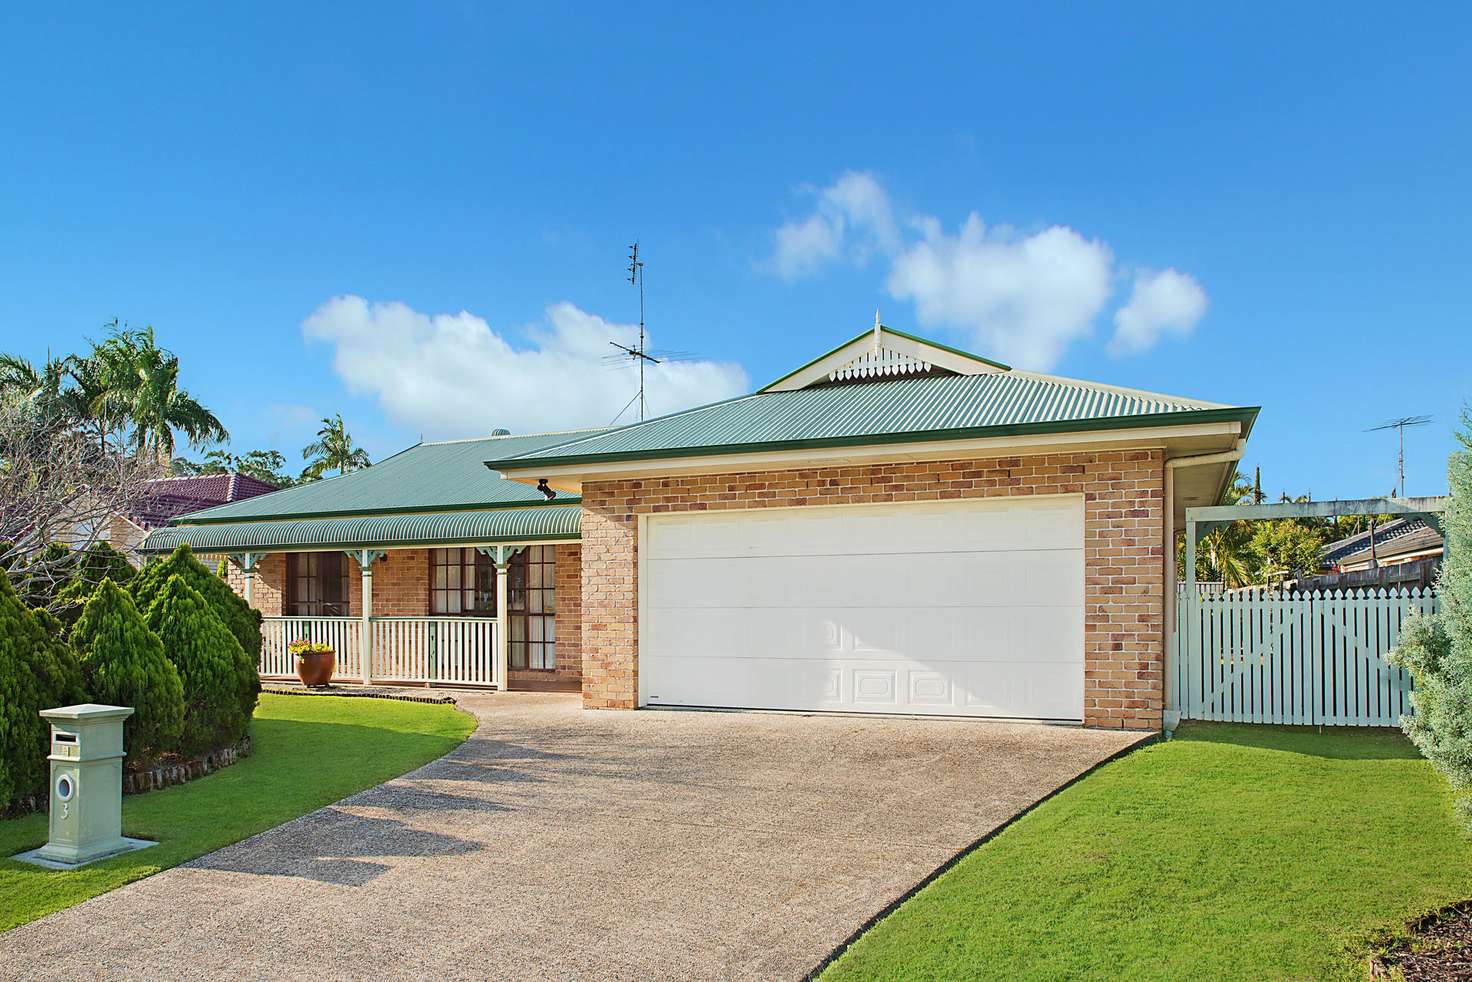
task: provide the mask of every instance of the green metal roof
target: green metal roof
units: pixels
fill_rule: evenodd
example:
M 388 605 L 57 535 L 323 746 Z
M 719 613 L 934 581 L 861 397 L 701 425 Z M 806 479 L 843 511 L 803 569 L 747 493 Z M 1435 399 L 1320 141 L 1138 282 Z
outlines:
M 171 526 L 153 530 L 139 547 L 143 552 L 169 552 L 185 541 L 197 552 L 209 553 L 275 550 L 402 547 L 577 539 L 580 531 L 581 505 L 544 503 L 541 507 L 515 507 L 489 510 L 401 514 L 383 516 L 250 521 Z
M 492 506 L 508 507 L 545 504 L 544 496 L 533 487 L 501 479 L 481 465 L 488 457 L 514 455 L 602 431 L 587 429 L 535 435 L 496 437 L 420 444 L 387 458 L 370 468 L 177 517 L 171 524 L 197 524 L 251 520 L 447 511 Z M 560 502 L 577 501 L 563 496 Z
M 1245 437 L 1257 415 L 1257 407 L 1238 407 L 1013 370 L 977 375 L 937 376 L 818 386 L 792 391 L 764 391 L 524 452 L 487 459 L 487 466 L 496 470 L 521 470 L 534 465 L 574 464 L 776 450 L 866 445 L 1239 420 Z

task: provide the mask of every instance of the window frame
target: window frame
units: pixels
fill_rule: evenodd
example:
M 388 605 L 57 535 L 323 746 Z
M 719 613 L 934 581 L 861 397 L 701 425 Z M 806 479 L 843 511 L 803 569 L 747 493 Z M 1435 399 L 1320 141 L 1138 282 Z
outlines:
M 494 618 L 497 614 L 497 602 L 496 595 L 498 583 L 494 563 L 490 558 L 473 547 L 455 547 L 451 548 L 433 547 L 427 550 L 427 559 L 428 617 L 487 617 Z M 436 554 L 460 553 L 459 572 L 460 585 L 456 587 L 436 587 L 436 572 L 438 568 L 454 568 L 456 563 L 437 563 Z M 482 571 L 489 571 L 489 607 L 469 609 L 464 608 L 464 594 L 469 593 L 474 594 L 478 592 L 474 584 Z M 461 593 L 461 611 L 437 611 L 438 594 L 449 594 L 455 592 Z M 466 586 L 466 574 L 468 570 L 471 586 Z M 474 558 L 466 562 L 467 552 Z
M 347 556 L 339 552 L 304 552 L 291 552 L 286 554 L 286 587 L 283 608 L 291 617 L 351 617 L 351 586 Z M 325 586 L 328 581 L 321 568 L 325 557 L 337 563 L 340 596 L 336 602 L 327 600 Z M 316 592 L 319 600 L 302 600 L 299 595 L 299 580 L 317 580 Z M 323 608 L 330 606 L 338 607 L 341 612 L 324 612 Z M 315 612 L 301 612 L 302 606 L 316 606 Z M 318 567 L 316 572 L 309 570 L 314 558 Z M 300 568 L 305 561 L 309 569 L 305 574 Z
M 508 614 L 508 665 L 512 670 L 551 673 L 557 672 L 556 601 L 556 545 L 531 545 L 516 553 L 508 570 L 507 610 Z M 536 586 L 531 585 L 533 566 L 538 569 Z M 534 621 L 541 636 L 533 641 Z M 538 595 L 537 610 L 533 611 L 533 592 Z M 521 596 L 518 604 L 518 581 Z M 542 664 L 533 664 L 534 660 L 540 660 Z

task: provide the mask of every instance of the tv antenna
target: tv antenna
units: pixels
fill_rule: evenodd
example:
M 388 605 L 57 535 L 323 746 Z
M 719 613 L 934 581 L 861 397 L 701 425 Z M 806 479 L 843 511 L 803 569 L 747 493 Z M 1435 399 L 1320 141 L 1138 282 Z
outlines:
M 647 364 L 659 364 L 662 360 L 650 354 L 646 347 L 644 281 L 644 262 L 638 258 L 639 245 L 637 241 L 630 246 L 628 276 L 630 284 L 638 286 L 640 302 L 639 335 L 637 346 L 628 346 L 615 341 L 608 342 L 625 354 L 613 357 L 621 360 L 625 358 L 637 365 L 639 370 L 639 382 L 637 394 L 619 413 L 610 424 L 614 423 L 637 401 L 639 408 L 639 420 L 645 419 L 647 412 L 647 401 L 645 395 L 645 368 Z
M 1404 445 L 1404 432 L 1405 428 L 1425 425 L 1432 421 L 1432 415 L 1421 415 L 1397 418 L 1386 422 L 1378 426 L 1367 429 L 1365 432 L 1373 432 L 1394 429 L 1398 431 L 1399 442 L 1398 461 L 1398 494 L 1394 490 L 1391 496 L 1405 496 Z

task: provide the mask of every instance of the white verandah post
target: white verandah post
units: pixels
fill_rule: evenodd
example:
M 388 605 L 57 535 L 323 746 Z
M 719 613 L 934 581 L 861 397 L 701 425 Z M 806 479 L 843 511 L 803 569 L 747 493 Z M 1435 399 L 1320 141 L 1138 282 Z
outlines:
M 525 546 L 510 546 L 499 545 L 478 547 L 478 551 L 487 556 L 493 561 L 496 569 L 496 601 L 497 613 L 496 636 L 496 657 L 495 684 L 499 690 L 506 691 L 509 687 L 509 650 L 508 573 L 510 564 L 515 554 L 523 550 Z
M 244 578 L 244 598 L 248 605 L 254 607 L 253 596 L 258 564 L 262 557 L 260 553 L 246 552 L 232 555 L 232 559 L 242 571 Z
M 348 551 L 346 554 L 356 560 L 360 566 L 361 578 L 361 633 L 360 648 L 362 685 L 372 685 L 372 658 L 373 654 L 372 621 L 372 563 L 386 554 L 382 551 L 364 549 Z

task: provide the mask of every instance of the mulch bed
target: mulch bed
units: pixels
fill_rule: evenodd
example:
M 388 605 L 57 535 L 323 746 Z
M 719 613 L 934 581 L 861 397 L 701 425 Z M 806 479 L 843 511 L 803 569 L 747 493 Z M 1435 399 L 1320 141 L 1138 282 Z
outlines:
M 1472 899 L 1437 911 L 1407 925 L 1407 935 L 1372 960 L 1372 972 L 1376 978 L 1390 978 L 1393 970 L 1399 970 L 1408 982 L 1445 982 L 1449 980 L 1472 980 Z
M 456 698 L 443 694 L 430 694 L 403 690 L 337 686 L 330 684 L 326 686 L 312 687 L 281 685 L 268 685 L 262 687 L 262 692 L 277 695 L 287 695 L 310 696 L 316 695 L 384 699 L 421 703 L 455 705 Z

